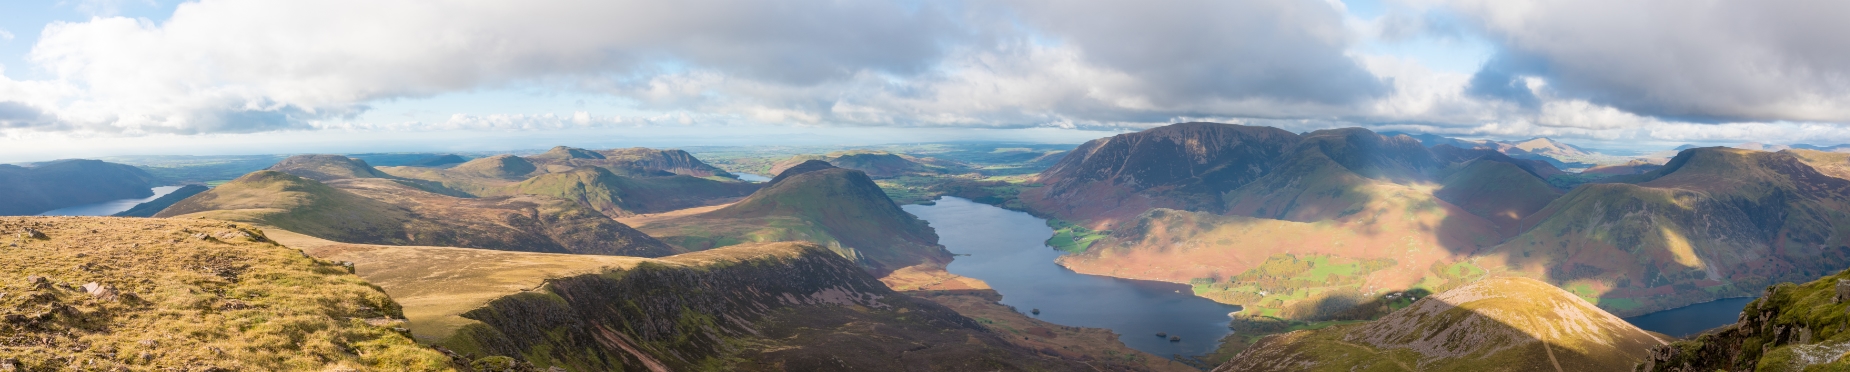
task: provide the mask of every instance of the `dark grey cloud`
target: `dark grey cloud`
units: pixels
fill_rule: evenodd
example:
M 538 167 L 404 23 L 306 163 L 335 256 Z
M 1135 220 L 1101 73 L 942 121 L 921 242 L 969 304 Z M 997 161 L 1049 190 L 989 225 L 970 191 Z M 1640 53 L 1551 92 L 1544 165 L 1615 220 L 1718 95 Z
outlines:
M 1462 0 L 1455 2 L 1502 50 L 1472 80 L 1472 93 L 1520 102 L 1531 100 L 1506 84 L 1513 79 L 1528 75 L 1544 79 L 1550 92 L 1567 99 L 1582 99 L 1646 116 L 1707 122 L 1790 120 L 1802 121 L 1850 122 L 1850 36 L 1850 2 L 1791 0 L 1695 2 L 1667 0 L 1613 2 L 1588 0 L 1537 1 Z
M 1204 0 L 1168 1 L 1159 2 L 1019 0 L 1010 2 L 1025 23 L 1048 38 L 1079 47 L 1087 60 L 1137 76 L 1156 99 L 1171 101 L 1214 99 L 1258 99 L 1350 105 L 1386 94 L 1391 88 L 1344 53 L 1352 42 L 1339 10 L 1322 1 L 1288 0 L 1222 1 Z
M 28 128 L 52 125 L 54 122 L 48 119 L 44 112 L 32 106 L 23 103 L 10 101 L 0 101 L 0 128 Z

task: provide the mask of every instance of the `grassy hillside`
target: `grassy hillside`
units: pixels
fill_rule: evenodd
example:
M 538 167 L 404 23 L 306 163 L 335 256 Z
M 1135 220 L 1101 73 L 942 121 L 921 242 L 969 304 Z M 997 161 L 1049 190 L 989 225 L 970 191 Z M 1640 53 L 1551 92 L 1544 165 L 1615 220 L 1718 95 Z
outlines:
M 297 155 L 285 159 L 268 168 L 268 170 L 292 174 L 305 178 L 324 182 L 339 179 L 362 178 L 389 178 L 393 177 L 371 167 L 365 161 L 338 155 Z
M 1647 349 L 1667 342 L 1549 284 L 1528 278 L 1500 277 L 1485 280 L 1415 301 L 1411 306 L 1375 321 L 1269 336 L 1215 371 L 1353 371 L 1357 370 L 1480 371 L 1622 371 L 1645 359 Z
M 409 210 L 331 187 L 316 181 L 281 172 L 265 170 L 252 173 L 176 203 L 153 216 L 160 218 L 181 216 L 262 224 L 341 241 L 391 241 L 406 236 L 405 222 L 414 218 Z
M 42 217 L 38 218 L 0 218 L 0 228 L 9 243 L 0 247 L 0 273 L 10 279 L 0 282 L 0 315 L 7 320 L 0 323 L 0 357 L 20 370 L 353 370 L 432 371 L 453 370 L 450 357 L 421 346 L 395 328 L 404 326 L 400 306 L 383 292 L 333 262 L 310 258 L 297 250 L 275 244 L 249 225 L 204 220 Z
M 93 160 L 61 160 L 42 164 L 29 168 L 0 163 L 0 205 L 0 215 L 32 215 L 61 208 L 129 198 L 144 198 L 152 195 L 154 176 L 136 167 Z
M 742 197 L 750 194 L 759 187 L 754 184 L 718 181 L 682 175 L 663 177 L 626 177 L 617 175 L 604 168 L 586 167 L 567 172 L 543 174 L 510 186 L 488 192 L 498 194 L 517 194 L 550 196 L 577 201 L 607 215 L 615 217 L 664 212 L 687 208 L 710 205 L 719 200 Z
M 1685 149 L 1662 169 L 1635 176 L 1615 176 L 1635 183 L 1590 184 L 1579 187 L 1523 221 L 1531 229 L 1492 250 L 1512 270 L 1530 272 L 1595 299 L 1601 306 L 1622 316 L 1719 298 L 1751 295 L 1755 288 L 1782 281 L 1805 280 L 1850 265 L 1850 204 L 1850 182 L 1821 174 L 1792 155 L 1723 148 Z
M 697 250 L 749 242 L 800 240 L 825 244 L 879 274 L 918 264 L 949 262 L 949 254 L 937 245 L 936 233 L 923 221 L 902 210 L 863 172 L 832 167 L 818 160 L 786 171 L 744 200 L 711 212 L 650 223 L 641 228 L 681 247 Z

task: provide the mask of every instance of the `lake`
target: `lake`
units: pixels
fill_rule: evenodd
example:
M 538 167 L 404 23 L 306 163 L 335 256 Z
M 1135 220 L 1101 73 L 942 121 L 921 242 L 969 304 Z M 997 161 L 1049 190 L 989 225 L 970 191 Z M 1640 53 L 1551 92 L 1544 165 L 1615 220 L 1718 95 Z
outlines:
M 1054 232 L 1043 220 L 1022 212 L 1012 211 L 955 197 L 942 197 L 933 205 L 905 205 L 905 210 L 931 223 L 940 237 L 940 242 L 951 252 L 959 255 L 946 269 L 952 273 L 983 280 L 1004 296 L 1001 302 L 1027 314 L 1033 309 L 1041 309 L 1039 319 L 1061 325 L 1112 329 L 1130 347 L 1164 357 L 1176 354 L 1187 356 L 1205 355 L 1218 347 L 1220 339 L 1229 333 L 1230 314 L 1241 308 L 1193 296 L 1187 285 L 1122 279 L 1080 274 L 1055 264 L 1054 260 L 1063 253 L 1043 244 Z M 1181 342 L 1172 342 L 1154 335 L 1159 332 L 1180 336 Z
M 181 188 L 181 186 L 164 186 L 151 188 L 155 195 L 145 198 L 121 199 L 91 204 L 68 207 L 49 211 L 39 214 L 41 216 L 108 216 L 128 210 L 139 204 L 153 200 L 171 193 Z
M 758 182 L 766 182 L 771 180 L 771 178 L 760 175 L 747 173 L 739 173 L 735 172 L 733 174 L 737 176 L 740 180 L 757 183 Z
M 1757 298 L 1751 297 L 1723 299 L 1655 312 L 1623 319 L 1640 328 L 1681 338 L 1686 337 L 1736 322 L 1744 307 Z

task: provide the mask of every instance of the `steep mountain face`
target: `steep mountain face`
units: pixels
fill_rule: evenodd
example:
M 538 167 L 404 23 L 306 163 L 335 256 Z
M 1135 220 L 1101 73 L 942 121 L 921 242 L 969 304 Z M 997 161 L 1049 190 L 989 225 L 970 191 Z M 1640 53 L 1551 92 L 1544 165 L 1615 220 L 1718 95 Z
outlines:
M 1495 277 L 1421 299 L 1408 307 L 1372 322 L 1268 336 L 1215 371 L 1342 371 L 1365 370 L 1528 371 L 1607 371 L 1626 370 L 1645 358 L 1645 351 L 1666 342 L 1579 298 L 1547 283 L 1527 278 Z
M 1432 146 L 1431 151 L 1437 160 L 1446 163 L 1461 163 L 1480 159 L 1508 163 L 1516 166 L 1544 180 L 1567 173 L 1549 163 L 1541 160 L 1512 158 L 1506 154 L 1490 149 L 1464 149 L 1447 145 Z
M 1483 217 L 1498 225 L 1505 238 L 1513 236 L 1522 231 L 1521 220 L 1546 206 L 1562 194 L 1541 179 L 1511 163 L 1480 159 L 1464 163 L 1458 170 L 1442 179 L 1441 188 L 1434 193 L 1438 198 L 1458 206 L 1473 214 Z
M 937 236 L 929 225 L 901 209 L 862 171 L 831 167 L 825 162 L 814 161 L 794 167 L 765 184 L 763 188 L 737 203 L 710 212 L 646 224 L 643 229 L 672 243 L 694 250 L 758 241 L 809 241 L 827 245 L 879 275 L 904 267 L 930 263 L 942 264 L 950 260 L 950 254 L 937 244 Z
M 1638 371 L 1794 371 L 1842 370 L 1850 367 L 1850 358 L 1843 358 L 1844 351 L 1850 351 L 1850 332 L 1846 332 L 1850 319 L 1844 316 L 1850 308 L 1850 271 L 1844 271 L 1802 284 L 1784 283 L 1766 288 L 1761 297 L 1745 306 L 1737 322 L 1695 337 L 1652 349 L 1647 360 L 1636 367 Z
M 781 174 L 791 168 L 809 161 L 823 161 L 837 167 L 862 171 L 875 178 L 885 178 L 911 174 L 941 174 L 953 172 L 954 168 L 935 160 L 914 157 L 909 155 L 897 154 L 880 151 L 851 151 L 833 153 L 825 155 L 800 155 L 773 164 L 771 171 L 774 174 Z
M 851 262 L 822 247 L 805 243 L 768 243 L 737 246 L 652 260 L 629 267 L 547 280 L 539 289 L 497 299 L 462 316 L 474 321 L 438 343 L 463 354 L 517 356 L 538 367 L 561 367 L 571 370 L 674 371 L 695 370 L 1084 370 L 1086 365 L 1013 346 L 971 320 L 936 304 L 893 292 Z
M 127 210 L 112 215 L 118 217 L 150 217 L 180 201 L 210 189 L 203 185 L 186 185 L 170 193 L 150 201 L 139 204 Z
M 1045 187 L 1024 191 L 1020 199 L 1034 210 L 1069 220 L 1089 222 L 1098 225 L 1128 219 L 1156 207 L 1196 210 L 1219 210 L 1221 194 L 1259 178 L 1281 163 L 1283 155 L 1299 143 L 1298 135 L 1274 128 L 1211 123 L 1182 123 L 1090 141 L 1072 151 L 1037 178 Z
M 324 182 L 341 179 L 364 178 L 391 178 L 393 177 L 375 169 L 362 160 L 354 159 L 338 155 L 297 155 L 285 159 L 267 169 L 271 171 L 283 172 L 305 178 Z
M 0 201 L 0 215 L 32 215 L 61 208 L 129 198 L 143 198 L 152 196 L 153 176 L 136 167 L 93 160 L 61 160 L 43 164 L 30 168 L 0 164 Z
M 1802 280 L 1850 265 L 1850 217 L 1841 212 L 1850 208 L 1850 181 L 1821 174 L 1790 153 L 1771 153 L 1725 148 L 1697 148 L 1684 151 L 1660 169 L 1639 175 L 1608 178 L 1632 183 L 1590 184 L 1577 188 L 1521 222 L 1530 229 L 1492 250 L 1504 256 L 1508 267 L 1541 275 L 1565 286 L 1582 286 L 1599 295 L 1601 305 L 1622 316 L 1725 297 L 1752 295 L 1754 288 L 1781 281 Z
M 4 369 L 23 371 L 87 370 L 337 370 L 454 371 L 450 358 L 393 329 L 405 323 L 399 306 L 383 292 L 333 262 L 308 258 L 301 251 L 275 244 L 253 226 L 215 221 L 69 217 L 0 218 L 0 232 L 9 242 L 0 248 L 0 278 L 0 334 L 7 338 L 0 354 Z
M 159 213 L 155 217 L 195 217 L 262 224 L 335 241 L 380 244 L 458 246 L 519 251 L 642 256 L 651 258 L 680 252 L 674 248 L 574 202 L 555 198 L 532 196 L 484 198 L 459 198 L 427 192 L 385 179 L 343 179 L 324 183 L 274 171 L 259 171 L 184 200 Z
M 1409 137 L 1386 137 L 1358 128 L 1313 131 L 1304 136 L 1277 168 L 1229 192 L 1223 197 L 1226 206 L 1223 213 L 1306 222 L 1333 219 L 1355 214 L 1372 202 L 1397 202 L 1432 203 L 1430 196 L 1391 191 L 1413 182 L 1429 180 L 1427 174 L 1444 167 L 1430 152 Z
M 617 175 L 604 168 L 586 167 L 563 173 L 542 174 L 495 192 L 499 194 L 517 194 L 550 196 L 577 201 L 611 217 L 620 217 L 650 213 L 657 213 L 708 205 L 720 200 L 743 197 L 758 189 L 757 184 L 720 182 L 683 175 L 664 177 L 625 177 Z

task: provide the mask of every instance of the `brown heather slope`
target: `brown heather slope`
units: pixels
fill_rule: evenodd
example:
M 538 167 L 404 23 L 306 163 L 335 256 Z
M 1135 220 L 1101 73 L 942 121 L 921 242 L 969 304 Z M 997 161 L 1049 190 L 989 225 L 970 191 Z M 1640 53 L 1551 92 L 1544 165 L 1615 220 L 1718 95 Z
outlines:
M 313 180 L 325 182 L 340 179 L 363 178 L 392 178 L 392 176 L 379 171 L 368 165 L 365 161 L 338 155 L 299 155 L 289 157 L 266 169 L 272 171 L 282 172 Z
M 1215 371 L 1625 371 L 1645 358 L 1645 349 L 1663 344 L 1667 341 L 1637 328 L 1574 295 L 1537 280 L 1515 277 L 1495 277 L 1421 299 L 1411 306 L 1371 322 L 1268 336 Z
M 941 265 L 950 261 L 950 254 L 937 244 L 937 236 L 929 225 L 901 209 L 864 172 L 833 167 L 822 161 L 811 161 L 789 169 L 743 200 L 713 211 L 690 216 L 656 221 L 639 228 L 668 242 L 690 250 L 700 250 L 750 242 L 807 241 L 823 244 L 880 276 L 901 268 L 922 264 Z
M 71 217 L 0 218 L 4 242 L 0 251 L 0 331 L 0 359 L 8 370 L 33 371 L 72 370 L 341 370 L 416 371 L 453 370 L 448 357 L 414 342 L 394 329 L 404 324 L 399 305 L 377 288 L 335 263 L 310 258 L 300 251 L 271 243 L 261 232 L 247 225 L 205 220 Z
M 679 253 L 676 249 L 572 201 L 534 196 L 479 198 L 460 198 L 427 192 L 386 179 L 374 178 L 341 179 L 323 183 L 275 171 L 258 171 L 180 202 L 155 217 L 186 217 L 215 219 L 263 224 L 341 242 L 410 245 L 468 246 L 502 250 L 638 256 L 650 257 Z
M 1035 350 L 1004 340 L 1015 336 L 994 331 L 941 305 L 893 292 L 853 263 L 818 245 L 787 242 L 748 244 L 660 258 L 592 257 L 435 247 L 393 247 L 320 243 L 309 251 L 334 259 L 354 261 L 360 275 L 374 281 L 405 304 L 413 335 L 472 358 L 495 355 L 511 356 L 541 369 L 653 371 L 708 370 L 778 371 L 839 370 L 1085 370 L 1096 367 L 1114 370 L 1150 370 L 1146 365 L 1106 359 L 1083 362 L 1053 349 Z
M 1503 268 L 1545 278 L 1590 299 L 1618 315 L 1631 315 L 1720 298 L 1753 295 L 1758 287 L 1783 281 L 1806 280 L 1850 265 L 1850 201 L 1850 181 L 1822 174 L 1789 153 L 1772 153 L 1723 148 L 1698 148 L 1683 151 L 1663 168 L 1640 175 L 1611 177 L 1634 183 L 1584 184 L 1523 221 L 1531 229 L 1486 253 L 1485 260 L 1504 260 Z

